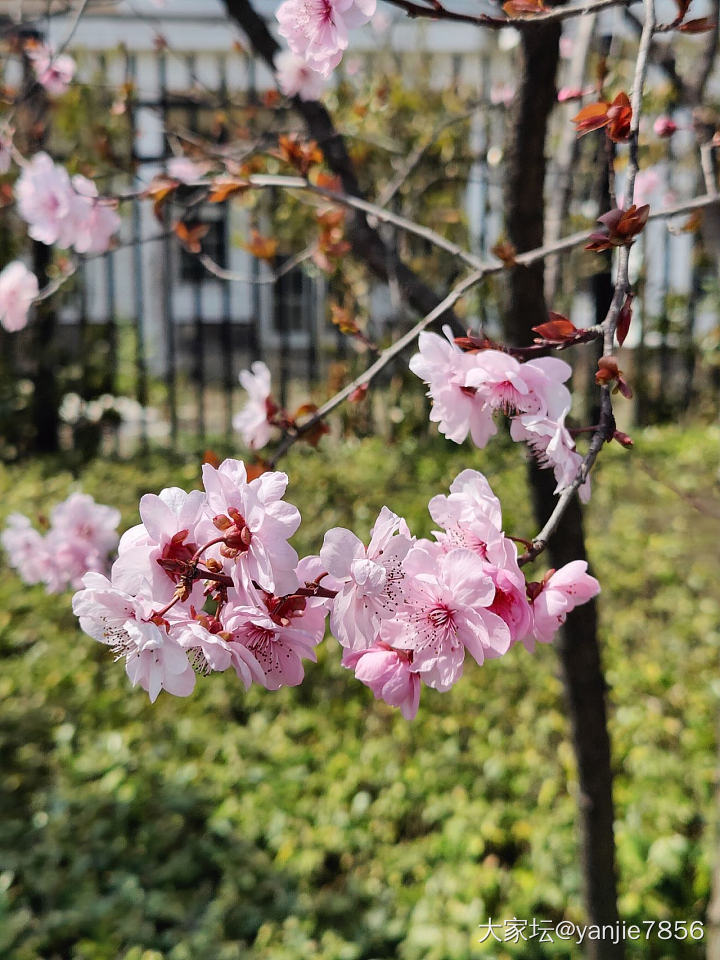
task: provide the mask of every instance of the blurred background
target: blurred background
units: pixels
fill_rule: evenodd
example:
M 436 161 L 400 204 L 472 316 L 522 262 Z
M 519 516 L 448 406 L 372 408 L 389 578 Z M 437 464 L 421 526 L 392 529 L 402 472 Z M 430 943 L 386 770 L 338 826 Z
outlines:
M 426 693 L 417 720 L 409 724 L 347 676 L 331 640 L 299 689 L 243 692 L 234 678 L 214 674 L 187 702 L 164 696 L 152 707 L 99 646 L 78 632 L 68 598 L 25 586 L 3 565 L 0 592 L 0 953 L 14 960 L 299 960 L 456 960 L 579 956 L 574 944 L 478 942 L 489 917 L 583 921 L 582 884 L 577 849 L 577 777 L 555 651 L 520 651 L 468 674 L 449 695 Z M 415 321 L 392 283 L 380 285 L 349 252 L 330 268 L 305 255 L 314 211 L 299 197 L 272 190 L 194 206 L 191 186 L 156 216 L 147 200 L 123 201 L 121 241 L 107 254 L 85 257 L 22 333 L 0 332 L 0 523 L 17 510 L 41 526 L 53 505 L 78 488 L 123 511 L 123 529 L 137 522 L 138 497 L 171 485 L 198 487 L 202 460 L 246 455 L 231 423 L 244 401 L 237 374 L 259 358 L 272 369 L 275 396 L 286 409 L 325 399 L 372 362 L 367 340 L 384 347 Z M 718 552 L 720 230 L 709 212 L 650 224 L 633 249 L 634 320 L 620 359 L 635 396 L 618 404 L 618 422 L 636 441 L 633 452 L 610 446 L 600 460 L 586 522 L 590 553 L 603 588 L 601 626 L 613 749 L 620 915 L 626 920 L 705 920 L 718 864 L 717 733 L 720 718 Z M 409 22 L 390 6 L 357 34 L 325 98 L 370 198 L 488 259 L 504 237 L 503 196 L 508 116 L 517 78 L 517 32 Z M 89 3 L 67 46 L 78 65 L 77 83 L 14 123 L 29 142 L 42 129 L 43 146 L 71 171 L 93 176 L 105 194 L 141 192 L 194 137 L 267 144 L 303 127 L 218 1 Z M 304 521 L 295 543 L 300 554 L 316 553 L 326 529 L 343 524 L 365 537 L 383 503 L 405 516 L 418 537 L 430 533 L 427 501 L 467 466 L 483 470 L 503 500 L 506 531 L 529 538 L 535 532 L 523 456 L 504 434 L 485 452 L 446 443 L 429 423 L 427 401 L 404 356 L 388 368 L 364 402 L 341 409 L 318 450 L 294 449 L 283 465 Z M 629 89 L 637 36 L 629 10 L 565 24 L 561 78 L 547 146 L 548 237 L 591 228 L 603 205 L 598 138 L 575 138 L 573 90 L 591 85 L 603 69 L 610 90 Z M 639 192 L 655 209 L 706 191 L 698 158 L 699 128 L 715 131 L 720 79 L 710 74 L 702 115 L 681 100 L 661 56 L 650 67 Z M 545 268 L 547 302 L 579 327 L 593 324 L 610 280 L 610 259 L 578 250 Z M 454 256 L 382 225 L 382 237 L 432 287 L 445 292 L 462 274 Z M 62 4 L 0 2 L 3 37 L 21 28 L 52 44 L 67 36 L 73 16 Z M 67 269 L 62 253 L 28 243 L 25 226 L 6 203 L 0 222 L 2 264 L 21 256 L 53 280 Z M 488 277 L 457 306 L 459 323 L 501 338 L 504 279 Z M 596 402 L 593 348 L 562 353 L 573 365 L 574 423 L 590 424 Z M 212 271 L 177 242 L 170 224 L 190 203 Z M 656 941 L 627 945 L 629 957 L 704 957 L 705 943 Z M 693 37 L 673 37 L 674 70 L 693 75 Z M 6 89 L 22 82 L 22 64 L 8 49 L 3 64 Z M 253 255 L 252 231 L 274 240 L 269 256 Z M 366 341 L 344 331 L 337 308 L 357 319 Z M 671 137 L 652 133 L 657 117 L 669 117 L 678 129 Z M 263 170 L 284 170 L 271 155 Z

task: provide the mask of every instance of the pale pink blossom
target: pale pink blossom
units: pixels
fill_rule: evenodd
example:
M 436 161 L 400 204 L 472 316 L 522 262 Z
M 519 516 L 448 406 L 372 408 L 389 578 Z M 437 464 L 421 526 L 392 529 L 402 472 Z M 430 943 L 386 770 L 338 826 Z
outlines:
M 148 692 L 151 702 L 155 701 L 162 689 L 176 696 L 188 696 L 195 687 L 195 674 L 188 661 L 185 651 L 164 626 L 160 626 L 153 618 L 153 603 L 148 584 L 143 592 L 133 596 L 118 589 L 105 577 L 98 573 L 88 573 L 83 580 L 83 588 L 73 596 L 73 612 L 79 618 L 81 629 L 94 639 L 110 646 L 117 658 L 125 658 L 127 676 L 133 685 L 139 685 Z
M 33 527 L 29 518 L 16 512 L 7 517 L 6 526 L 0 535 L 0 542 L 6 554 L 9 565 L 16 570 L 23 581 L 29 585 L 46 582 L 48 574 L 53 566 L 53 561 L 45 537 Z
M 583 89 L 579 87 L 564 86 L 559 89 L 557 95 L 557 101 L 560 103 L 577 100 L 582 98 L 584 94 Z
M 14 188 L 20 214 L 29 226 L 28 232 L 31 238 L 49 245 L 56 244 L 65 248 L 73 246 L 80 253 L 99 253 L 108 249 L 113 235 L 120 228 L 120 219 L 116 212 L 114 202 L 98 196 L 98 192 L 94 183 L 81 175 L 74 177 L 72 181 L 64 167 L 54 163 L 47 153 L 40 152 L 25 166 Z
M 403 562 L 405 576 L 402 600 L 393 619 L 382 621 L 380 639 L 393 647 L 412 652 L 412 670 L 419 673 L 426 684 L 441 691 L 449 690 L 461 677 L 466 650 L 481 665 L 487 657 L 501 656 L 509 649 L 511 642 L 510 630 L 502 619 L 486 608 L 493 602 L 495 587 L 480 558 L 469 550 L 455 549 L 445 554 L 437 544 L 423 543 L 414 545 Z
M 532 650 L 534 646 L 534 640 L 544 643 L 551 642 L 557 629 L 565 622 L 567 615 L 577 606 L 585 603 L 600 592 L 599 582 L 587 573 L 587 562 L 578 560 L 569 563 L 556 571 L 551 571 L 545 578 L 542 583 L 530 585 L 529 589 L 533 622 L 532 627 L 532 637 L 526 638 L 526 646 Z
M 268 444 L 272 431 L 270 420 L 276 410 L 271 398 L 271 372 L 263 361 L 254 361 L 250 370 L 242 370 L 238 379 L 248 395 L 248 401 L 240 412 L 233 418 L 233 427 L 241 436 L 244 443 L 252 450 L 262 449 Z
M 68 173 L 62 166 L 56 165 L 46 152 L 38 152 L 24 168 L 15 186 L 15 191 L 20 215 L 29 225 L 29 234 L 32 239 L 50 245 L 60 242 L 64 247 L 64 227 L 70 218 L 75 196 Z
M 119 545 L 119 555 L 113 567 L 113 583 L 123 589 L 133 593 L 139 582 L 146 581 L 152 585 L 153 595 L 162 606 L 172 598 L 179 582 L 199 548 L 196 528 L 204 515 L 205 497 L 201 491 L 187 492 L 179 488 L 165 488 L 158 495 L 146 494 L 141 498 L 139 510 L 142 522 L 124 533 Z M 186 600 L 202 605 L 200 584 L 196 583 Z
M 250 589 L 247 593 L 248 603 L 233 606 L 225 622 L 225 628 L 234 645 L 239 645 L 250 652 L 259 665 L 263 675 L 260 681 L 268 690 L 276 690 L 284 686 L 297 686 L 304 678 L 303 660 L 316 661 L 315 647 L 323 638 L 326 612 L 323 604 L 318 603 L 312 598 L 280 598 Z
M 339 63 L 348 45 L 348 30 L 368 22 L 376 11 L 376 0 L 285 0 L 277 10 L 276 16 L 280 25 L 279 32 L 287 41 L 291 51 L 302 58 L 314 69 L 326 77 Z
M 404 717 L 409 720 L 415 717 L 418 709 L 421 683 L 419 674 L 412 671 L 409 655 L 402 651 L 396 650 L 384 643 L 379 642 L 367 649 L 354 651 L 344 650 L 342 662 L 345 667 L 353 670 L 357 679 L 371 689 L 376 699 L 382 700 L 392 706 L 399 707 Z
M 218 615 L 203 614 L 192 611 L 190 617 L 176 620 L 175 606 L 169 614 L 169 619 L 173 634 L 181 646 L 188 652 L 188 656 L 195 670 L 204 676 L 213 671 L 225 671 L 231 665 L 247 691 L 253 682 L 265 685 L 265 675 L 259 664 L 249 649 L 233 639 L 232 633 L 227 627 L 228 618 L 232 616 L 235 608 L 227 603 Z
M 71 238 L 70 243 L 78 253 L 92 254 L 106 252 L 109 248 L 113 237 L 120 229 L 121 221 L 116 209 L 116 203 L 100 197 L 96 185 L 89 179 L 81 175 L 77 175 L 72 178 L 72 185 L 77 197 L 73 204 L 74 222 L 70 227 Z
M 170 177 L 184 184 L 192 184 L 201 180 L 210 169 L 210 164 L 206 162 L 196 162 L 185 156 L 177 156 L 168 160 L 167 167 L 168 173 Z
M 255 581 L 263 590 L 286 596 L 295 590 L 298 582 L 295 570 L 298 563 L 297 553 L 287 541 L 296 531 L 301 520 L 298 509 L 283 500 L 288 481 L 287 474 L 269 471 L 249 483 L 242 461 L 227 459 L 217 469 L 208 463 L 203 466 L 203 480 L 207 497 L 205 509 L 207 520 L 198 536 L 204 536 L 204 542 L 222 536 L 225 543 L 212 548 L 206 555 L 232 560 L 231 573 L 239 590 L 243 590 L 250 581 Z
M 467 375 L 474 366 L 473 356 L 460 350 L 454 342 L 449 328 L 445 328 L 445 338 L 433 333 L 423 332 L 418 337 L 419 352 L 410 358 L 409 369 L 428 385 L 428 395 L 432 398 L 431 421 L 438 423 L 439 432 L 456 443 L 462 443 L 470 434 L 476 446 L 482 448 L 497 431 L 492 415 L 492 410 L 484 396 L 479 396 L 477 390 L 467 386 Z
M 27 324 L 29 311 L 33 302 L 39 294 L 39 286 L 36 276 L 20 261 L 15 260 L 8 264 L 0 273 L 0 325 L 9 332 L 17 332 L 23 329 Z
M 62 95 L 67 91 L 76 71 L 76 64 L 73 58 L 66 54 L 54 55 L 53 48 L 45 45 L 40 45 L 27 48 L 27 54 L 32 63 L 37 81 L 52 95 Z
M 526 441 L 541 467 L 552 467 L 557 483 L 555 493 L 560 494 L 571 485 L 577 475 L 583 460 L 576 450 L 574 441 L 565 425 L 565 413 L 556 420 L 544 416 L 524 415 L 512 418 L 510 431 L 513 441 Z M 589 475 L 578 490 L 581 501 L 588 502 L 591 492 L 591 483 Z
M 375 641 L 381 621 L 393 615 L 401 599 L 403 575 L 402 563 L 411 545 L 411 537 L 405 521 L 384 506 L 374 525 L 368 549 L 352 531 L 336 527 L 326 533 L 320 553 L 321 566 L 341 585 L 332 607 L 330 622 L 332 633 L 343 646 L 356 650 L 371 646 Z
M 509 354 L 495 350 L 485 350 L 471 355 L 473 362 L 465 378 L 465 387 L 476 389 L 479 396 L 494 410 L 500 410 L 508 414 L 516 412 L 536 413 L 570 403 L 569 393 L 562 383 L 572 374 L 569 365 L 555 358 L 543 358 L 521 363 Z
M 276 55 L 274 62 L 277 82 L 283 94 L 289 97 L 297 96 L 304 101 L 317 100 L 321 98 L 327 86 L 327 78 L 308 64 L 305 59 L 289 50 L 283 50 Z
M 54 507 L 50 514 L 50 527 L 45 537 L 52 557 L 57 576 L 56 589 L 64 589 L 69 585 L 78 589 L 86 572 L 104 572 L 108 566 L 108 555 L 118 544 L 117 528 L 120 521 L 120 512 L 114 508 L 96 503 L 92 497 L 78 492 L 70 495 L 66 500 Z

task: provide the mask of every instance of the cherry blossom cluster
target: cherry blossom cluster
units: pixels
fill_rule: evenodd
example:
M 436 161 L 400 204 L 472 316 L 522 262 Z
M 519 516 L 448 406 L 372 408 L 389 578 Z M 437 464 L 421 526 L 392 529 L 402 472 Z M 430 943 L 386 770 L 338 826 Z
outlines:
M 50 514 L 48 528 L 44 534 L 34 527 L 28 517 L 17 513 L 11 514 L 0 537 L 9 565 L 15 569 L 27 584 L 44 584 L 48 593 L 59 593 L 71 587 L 77 589 L 88 571 L 105 572 L 109 567 L 109 556 L 118 544 L 117 528 L 120 522 L 120 513 L 116 509 L 96 503 L 90 495 L 74 492 L 66 500 L 54 507 Z
M 285 0 L 276 11 L 280 35 L 286 39 L 291 53 L 305 64 L 307 68 L 325 78 L 338 66 L 348 45 L 348 31 L 365 24 L 372 18 L 376 9 L 376 0 Z M 279 72 L 279 82 L 286 93 L 296 92 L 304 99 L 312 99 L 312 76 L 301 74 L 299 62 L 286 59 L 276 59 L 276 68 Z M 291 91 L 291 86 L 297 86 L 297 90 Z
M 46 152 L 38 152 L 24 167 L 15 187 L 15 194 L 20 215 L 29 225 L 30 238 L 45 244 L 74 249 L 77 253 L 88 254 L 103 253 L 109 249 L 113 237 L 120 228 L 121 222 L 114 201 L 100 196 L 93 181 L 79 174 L 71 177 L 63 166 L 55 163 Z
M 432 400 L 430 420 L 437 423 L 439 431 L 450 440 L 460 444 L 470 435 L 475 445 L 482 449 L 497 431 L 494 414 L 500 412 L 511 417 L 510 432 L 514 441 L 526 441 L 540 465 L 552 468 L 557 482 L 556 493 L 560 493 L 572 483 L 583 461 L 564 422 L 571 406 L 571 396 L 565 384 L 573 372 L 568 364 L 555 357 L 540 357 L 522 363 L 502 350 L 463 351 L 456 344 L 449 328 L 444 328 L 445 337 L 429 332 L 420 333 L 419 350 L 410 360 L 410 369 L 428 385 L 428 394 Z M 590 482 L 588 478 L 579 489 L 581 498 L 586 502 L 590 495 Z
M 204 465 L 202 492 L 170 488 L 140 499 L 141 523 L 123 534 L 109 578 L 90 571 L 72 601 L 82 629 L 123 659 L 131 682 L 144 688 L 154 702 L 161 690 L 183 697 L 193 692 L 197 675 L 233 669 L 246 689 L 254 682 L 273 690 L 303 682 L 305 660 L 314 661 L 329 613 L 331 631 L 343 648 L 343 662 L 373 693 L 411 718 L 417 713 L 421 684 L 445 692 L 462 677 L 466 652 L 479 664 L 506 653 L 518 641 L 532 650 L 536 641 L 549 642 L 569 611 L 599 592 L 597 581 L 587 574 L 585 562 L 571 563 L 537 583 L 527 583 L 519 566 L 515 543 L 503 534 L 500 504 L 483 475 L 467 469 L 454 481 L 447 496 L 434 497 L 428 508 L 439 529 L 432 540 L 414 539 L 405 521 L 384 506 L 376 522 L 367 548 L 351 531 L 336 527 L 326 533 L 319 555 L 299 559 L 289 541 L 300 525 L 300 512 L 283 499 L 289 478 L 282 472 L 266 472 L 250 480 L 242 461 L 227 460 L 218 467 Z

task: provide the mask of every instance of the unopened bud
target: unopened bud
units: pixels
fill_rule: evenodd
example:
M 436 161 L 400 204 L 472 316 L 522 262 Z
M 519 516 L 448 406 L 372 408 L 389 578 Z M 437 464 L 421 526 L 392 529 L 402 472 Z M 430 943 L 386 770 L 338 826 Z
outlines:
M 216 573 L 221 572 L 222 568 L 222 564 L 214 558 L 210 558 L 206 560 L 206 566 L 208 571 Z

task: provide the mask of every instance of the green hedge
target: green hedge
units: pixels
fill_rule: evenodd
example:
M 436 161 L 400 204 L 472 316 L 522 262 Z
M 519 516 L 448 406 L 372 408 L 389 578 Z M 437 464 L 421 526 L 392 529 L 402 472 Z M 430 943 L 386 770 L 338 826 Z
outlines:
M 234 676 L 214 675 L 187 701 L 162 695 L 153 708 L 104 649 L 77 631 L 67 596 L 51 597 L 23 585 L 4 567 L 0 589 L 0 956 L 20 960 L 232 960 L 249 957 L 255 960 L 468 960 L 475 957 L 577 957 L 578 947 L 558 944 L 478 945 L 479 926 L 489 918 L 583 919 L 575 821 L 577 786 L 554 650 L 545 646 L 532 656 L 521 648 L 468 674 L 449 695 L 424 690 L 418 719 L 408 724 L 339 667 L 339 647 L 331 640 L 300 689 L 243 693 Z M 720 616 L 716 565 L 719 522 L 711 517 L 719 436 L 717 429 L 674 429 L 640 433 L 633 452 L 608 447 L 600 466 L 588 524 L 595 571 L 603 583 L 602 617 L 616 769 L 617 831 L 623 919 L 702 919 L 709 894 L 713 797 L 720 687 L 717 670 Z M 392 447 L 372 440 L 289 457 L 290 492 L 305 518 L 296 542 L 301 552 L 317 551 L 324 529 L 342 523 L 365 535 L 383 502 L 404 513 L 417 534 L 430 531 L 426 502 L 468 464 L 484 469 L 505 504 L 506 532 L 528 536 L 533 530 L 519 449 L 500 445 L 491 453 L 408 439 Z M 0 522 L 12 509 L 41 515 L 76 486 L 122 508 L 126 526 L 136 521 L 138 496 L 169 484 L 197 486 L 199 467 L 154 457 L 144 464 L 94 462 L 74 477 L 53 460 L 0 469 Z M 631 946 L 632 957 L 701 957 L 704 945 L 654 942 Z

